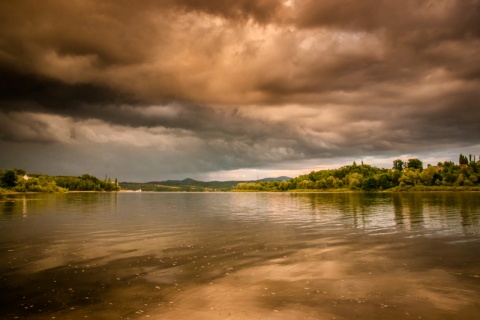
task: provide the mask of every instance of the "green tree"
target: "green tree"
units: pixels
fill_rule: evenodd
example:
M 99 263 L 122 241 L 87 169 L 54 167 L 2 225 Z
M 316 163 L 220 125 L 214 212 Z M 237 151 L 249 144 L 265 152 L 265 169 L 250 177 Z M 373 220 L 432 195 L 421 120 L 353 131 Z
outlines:
M 427 169 L 423 170 L 420 174 L 420 178 L 423 184 L 427 186 L 433 185 L 434 183 L 434 178 L 437 172 L 437 171 L 433 166 L 429 166 Z
M 384 190 L 392 187 L 392 183 L 390 181 L 387 174 L 383 173 L 384 174 L 380 174 L 377 184 L 378 184 L 378 187 Z
M 3 187 L 8 188 L 12 188 L 16 186 L 17 184 L 17 177 L 14 170 L 8 170 L 6 171 L 5 171 L 1 179 L 2 185 Z
M 401 159 L 397 159 L 393 161 L 393 169 L 397 170 L 401 170 L 400 171 L 404 169 L 405 165 L 404 161 L 401 160 Z
M 333 176 L 329 176 L 328 178 L 327 176 L 326 183 L 328 188 L 334 188 L 335 186 L 335 178 Z
M 16 169 L 12 170 L 18 175 L 22 175 L 22 176 L 26 174 L 26 171 L 23 169 L 14 168 Z
M 455 181 L 455 185 L 458 186 L 463 186 L 465 181 L 465 176 L 463 174 L 459 174 L 457 180 Z
M 290 187 L 291 183 L 284 180 L 279 184 L 279 190 L 283 191 L 287 191 Z
M 411 171 L 404 172 L 399 179 L 399 185 L 402 189 L 403 188 L 406 186 L 414 186 L 418 184 L 419 184 L 420 180 L 419 174 L 417 172 L 413 171 L 409 170 Z
M 407 165 L 408 168 L 411 169 L 417 169 L 421 171 L 423 168 L 423 162 L 416 158 L 413 159 L 409 159 Z
M 459 157 L 459 164 L 461 165 L 465 165 L 469 163 L 468 158 L 462 154 L 460 154 Z
M 299 183 L 298 182 L 297 188 L 300 189 L 313 189 L 314 187 L 314 183 L 310 180 L 304 180 Z
M 348 176 L 348 184 L 349 188 L 354 190 L 357 189 L 361 188 L 363 181 L 364 178 L 362 174 L 357 173 L 353 173 Z
M 315 189 L 326 189 L 327 187 L 326 179 L 324 178 L 321 179 L 316 181 L 315 184 Z
M 377 189 L 377 182 L 373 176 L 369 176 L 368 178 L 364 179 L 362 187 L 363 190 L 370 191 Z

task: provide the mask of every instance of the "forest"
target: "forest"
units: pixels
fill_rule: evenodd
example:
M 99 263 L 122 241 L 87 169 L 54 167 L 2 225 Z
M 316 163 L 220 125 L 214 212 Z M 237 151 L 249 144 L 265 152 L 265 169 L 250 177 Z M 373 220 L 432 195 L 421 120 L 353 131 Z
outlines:
M 422 161 L 416 158 L 405 161 L 400 159 L 394 160 L 391 169 L 379 168 L 364 163 L 348 165 L 337 169 L 313 171 L 308 174 L 298 176 L 289 180 L 268 182 L 247 182 L 237 184 L 235 191 L 306 191 L 310 190 L 327 191 L 431 191 L 453 191 L 457 190 L 476 191 L 480 190 L 480 174 L 479 170 L 480 162 L 472 155 L 467 156 L 460 154 L 458 165 L 451 161 L 439 162 L 436 166 L 428 165 L 425 169 Z
M 86 174 L 78 177 L 72 176 L 52 176 L 41 174 L 27 174 L 25 170 L 21 169 L 11 169 L 9 170 L 0 170 L 0 192 L 12 191 L 15 192 L 45 192 L 50 193 L 74 191 L 119 191 L 120 189 L 117 179 L 112 182 L 110 178 L 105 177 L 105 179 L 101 180 L 93 176 Z

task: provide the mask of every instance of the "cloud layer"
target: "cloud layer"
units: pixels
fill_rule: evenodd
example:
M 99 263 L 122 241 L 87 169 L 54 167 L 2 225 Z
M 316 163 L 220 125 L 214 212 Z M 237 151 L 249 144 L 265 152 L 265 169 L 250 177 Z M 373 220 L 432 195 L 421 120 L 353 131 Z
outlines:
M 33 169 L 50 171 L 63 166 L 49 164 L 49 158 L 83 149 L 66 158 L 80 170 L 96 173 L 94 159 L 99 149 L 111 154 L 112 173 L 124 179 L 173 177 L 178 175 L 256 168 L 270 168 L 316 160 L 320 164 L 368 157 L 388 159 L 393 156 L 407 154 L 429 157 L 440 150 L 462 149 L 475 154 L 480 130 L 480 63 L 480 1 L 352 1 L 275 0 L 209 1 L 101 1 L 85 0 L 68 3 L 59 0 L 23 1 L 0 3 L 0 140 L 7 153 L 0 161 L 2 167 L 16 166 L 14 155 L 22 156 L 26 147 L 37 146 L 37 164 L 18 161 Z M 120 159 L 132 158 L 132 154 L 141 155 L 132 166 Z

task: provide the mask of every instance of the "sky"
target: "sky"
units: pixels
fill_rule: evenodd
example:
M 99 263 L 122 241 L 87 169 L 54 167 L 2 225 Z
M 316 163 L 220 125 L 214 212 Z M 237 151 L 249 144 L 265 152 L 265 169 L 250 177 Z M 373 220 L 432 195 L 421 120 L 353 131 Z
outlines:
M 293 177 L 316 170 L 336 168 L 359 161 L 380 167 L 391 168 L 393 159 L 420 158 L 424 164 L 458 160 L 459 153 L 480 155 L 480 0 L 235 0 L 74 0 L 17 0 L 0 2 L 0 169 L 23 168 L 29 173 L 60 175 L 92 174 L 102 178 L 107 175 L 120 181 L 153 181 L 190 178 L 202 180 L 246 180 L 284 175 Z

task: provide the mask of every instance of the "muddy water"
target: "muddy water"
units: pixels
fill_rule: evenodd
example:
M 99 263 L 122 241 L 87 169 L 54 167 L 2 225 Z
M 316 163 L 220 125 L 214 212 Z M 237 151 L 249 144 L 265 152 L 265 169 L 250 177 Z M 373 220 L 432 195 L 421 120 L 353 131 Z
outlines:
M 80 194 L 18 196 L 10 201 L 0 203 L 0 319 L 308 319 L 478 319 L 480 307 L 480 196 L 476 193 L 350 194 L 209 193 L 88 193 Z

